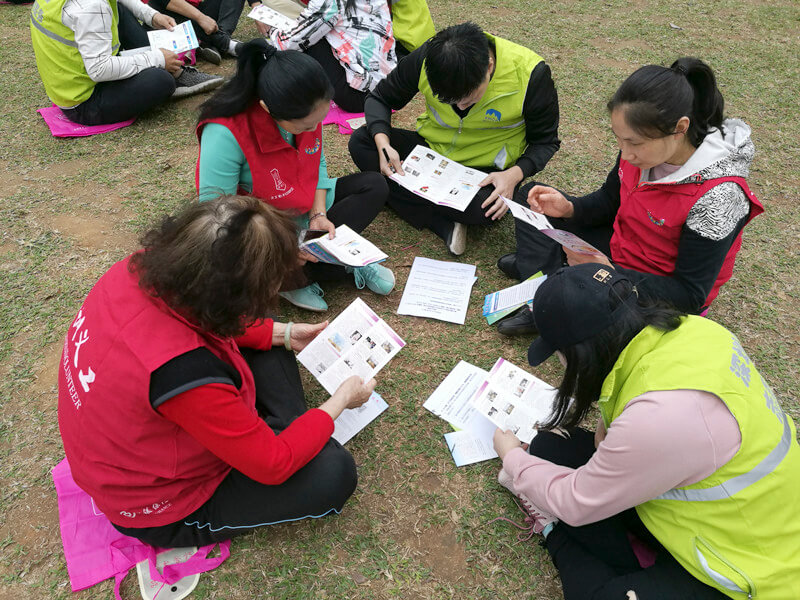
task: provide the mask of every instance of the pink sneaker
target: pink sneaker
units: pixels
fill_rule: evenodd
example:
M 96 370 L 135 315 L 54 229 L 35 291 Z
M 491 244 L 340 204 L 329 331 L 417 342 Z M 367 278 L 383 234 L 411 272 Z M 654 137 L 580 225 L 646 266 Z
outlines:
M 498 475 L 498 483 L 507 489 L 520 500 L 516 503 L 526 515 L 522 525 L 504 517 L 497 517 L 489 523 L 499 520 L 506 521 L 521 530 L 517 536 L 519 541 L 527 541 L 535 534 L 540 534 L 550 525 L 557 523 L 558 519 L 553 515 L 536 507 L 525 494 L 517 493 L 513 486 L 513 479 L 502 467 Z

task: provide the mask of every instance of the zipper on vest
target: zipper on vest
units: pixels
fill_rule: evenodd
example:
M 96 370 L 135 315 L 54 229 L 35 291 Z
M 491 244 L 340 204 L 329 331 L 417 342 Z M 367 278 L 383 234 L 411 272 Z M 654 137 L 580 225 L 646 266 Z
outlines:
M 456 145 L 457 139 L 462 131 L 463 127 L 463 118 L 459 118 L 459 126 L 457 131 L 454 135 L 452 139 L 451 143 L 446 155 L 450 155 L 453 151 Z
M 727 586 L 723 586 L 735 592 L 746 593 L 748 599 L 752 599 L 754 593 L 756 593 L 755 585 L 751 578 L 743 571 L 732 563 L 727 559 L 703 537 L 697 536 L 694 543 L 695 551 L 701 553 L 701 548 L 706 550 L 729 569 L 740 577 L 746 582 L 748 589 L 743 591 L 735 582 L 730 581 L 738 589 L 732 589 Z M 701 563 L 700 567 L 710 578 L 715 579 L 713 575 Z

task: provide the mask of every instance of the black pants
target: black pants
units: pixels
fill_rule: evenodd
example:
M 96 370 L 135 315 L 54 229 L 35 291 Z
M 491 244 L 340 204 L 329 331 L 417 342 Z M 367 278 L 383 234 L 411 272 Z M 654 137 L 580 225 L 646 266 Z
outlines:
M 74 122 L 86 125 L 98 125 L 115 123 L 133 118 L 167 101 L 174 93 L 176 85 L 175 78 L 164 69 L 154 67 L 146 69 L 126 79 L 96 83 L 91 97 L 75 107 L 63 110 L 66 117 Z M 121 3 L 119 7 L 119 28 L 120 44 L 124 50 L 148 45 L 146 30 Z
M 345 224 L 358 233 L 362 232 L 377 216 L 386 202 L 389 194 L 389 190 L 384 177 L 377 173 L 355 173 L 337 179 L 333 206 L 327 211 L 327 218 L 336 226 Z M 304 270 L 308 279 L 315 282 L 340 280 L 349 276 L 342 266 L 320 263 L 307 263 Z
M 335 56 L 328 42 L 323 38 L 314 45 L 307 49 L 306 53 L 313 57 L 322 66 L 334 89 L 333 101 L 340 107 L 347 112 L 359 113 L 364 112 L 364 102 L 369 92 L 356 90 L 349 85 L 344 68 Z
M 391 180 L 388 180 L 390 193 L 388 203 L 405 221 L 418 229 L 429 228 L 441 236 L 452 222 L 458 222 L 470 225 L 490 225 L 495 222 L 485 216 L 486 209 L 480 206 L 494 190 L 494 186 L 490 185 L 481 188 L 465 211 L 459 211 L 449 207 L 438 206 L 406 189 Z M 374 141 L 365 126 L 354 131 L 349 142 L 349 151 L 354 162 L 361 171 L 372 171 L 379 172 L 379 156 Z M 426 140 L 415 131 L 391 128 L 390 143 L 403 161 L 416 145 L 428 146 Z M 495 166 L 475 168 L 487 172 L 498 171 Z
M 724 600 L 727 596 L 700 581 L 683 568 L 643 525 L 633 508 L 619 514 L 585 526 L 573 527 L 561 522 L 557 523 L 546 539 L 545 545 L 561 578 L 565 600 L 625 600 L 628 591 L 634 591 L 640 600 Z M 568 439 L 549 432 L 541 432 L 532 440 L 530 453 L 560 465 L 577 468 L 586 463 L 595 451 L 593 432 L 575 428 Z M 655 564 L 645 569 L 640 566 L 631 546 L 628 533 L 632 533 L 657 553 Z
M 204 14 L 214 19 L 218 26 L 218 31 L 209 35 L 197 24 L 193 23 L 198 40 L 201 44 L 215 47 L 223 56 L 228 50 L 232 35 L 238 24 L 245 0 L 203 0 L 196 8 Z M 181 23 L 189 19 L 184 16 L 166 9 L 169 0 L 151 0 L 149 5 L 156 10 L 174 18 L 177 23 Z
M 308 518 L 316 518 L 339 512 L 356 487 L 357 473 L 353 457 L 339 443 L 331 439 L 309 463 L 280 485 L 267 485 L 259 483 L 234 470 L 225 478 L 208 501 L 193 513 L 171 524 L 158 527 L 134 528 L 115 526 L 121 532 L 157 547 L 201 546 L 247 533 L 257 527 Z M 256 404 L 259 414 L 277 434 L 307 410 L 300 376 L 294 354 L 281 348 L 275 348 L 266 352 L 245 350 L 244 355 L 254 375 L 256 391 Z
M 541 270 L 545 274 L 549 274 L 566 264 L 566 258 L 561 245 L 543 234 L 537 229 L 519 219 L 515 219 L 516 245 L 516 264 L 522 281 Z M 571 232 L 589 243 L 610 257 L 610 242 L 613 231 L 612 224 L 592 227 L 582 227 L 567 219 L 547 217 L 554 228 Z M 526 201 L 529 190 L 536 185 L 544 185 L 537 182 L 532 182 L 519 189 L 515 196 L 515 201 L 527 207 Z

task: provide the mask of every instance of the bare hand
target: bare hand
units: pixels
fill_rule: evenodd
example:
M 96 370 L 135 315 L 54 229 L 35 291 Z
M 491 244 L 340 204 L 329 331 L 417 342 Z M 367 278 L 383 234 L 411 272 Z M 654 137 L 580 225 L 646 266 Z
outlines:
M 183 68 L 184 64 L 177 54 L 173 53 L 172 51 L 161 48 L 159 49 L 164 56 L 165 62 L 165 69 L 170 73 L 175 76 L 179 75 Z
M 316 217 L 309 221 L 309 227 L 316 230 L 320 230 L 327 231 L 329 239 L 334 239 L 336 226 L 324 215 L 320 215 Z
M 269 33 L 271 28 L 266 24 L 256 20 L 255 23 L 257 29 L 262 36 L 267 36 Z M 252 9 L 262 4 L 261 2 L 254 2 L 251 6 Z
M 366 382 L 363 381 L 361 377 L 354 375 L 345 380 L 336 391 L 331 399 L 336 399 L 341 401 L 344 408 L 356 408 L 362 405 L 368 400 L 376 385 L 376 380 L 373 378 Z
M 166 29 L 172 31 L 177 25 L 174 19 L 168 16 L 161 13 L 156 13 L 153 17 L 151 22 L 154 29 Z
M 300 267 L 304 266 L 308 262 L 317 263 L 320 261 L 316 257 L 309 253 L 301 249 L 298 253 L 298 258 L 297 260 Z
M 208 36 L 218 31 L 218 25 L 216 21 L 212 18 L 208 16 L 204 15 L 203 18 L 199 19 L 198 23 L 203 30 Z
M 397 174 L 401 176 L 405 175 L 398 152 L 391 146 L 387 144 L 380 147 L 378 149 L 380 168 L 380 172 L 389 178 L 392 174 Z M 386 155 L 388 155 L 389 160 L 387 160 Z
M 552 187 L 546 186 L 536 185 L 529 191 L 527 201 L 531 209 L 536 212 L 542 213 L 548 216 L 563 218 L 569 218 L 573 216 L 574 212 L 574 206 L 562 193 Z
M 516 448 L 523 448 L 525 445 L 509 430 L 504 431 L 497 427 L 493 437 L 493 447 L 502 461 L 507 453 Z
M 598 255 L 592 255 L 575 252 L 563 246 L 563 250 L 566 256 L 569 266 L 573 266 L 581 264 L 592 263 L 602 264 L 607 266 L 612 269 L 614 268 L 608 257 L 601 253 Z
M 494 190 L 481 205 L 482 208 L 488 208 L 485 216 L 494 220 L 500 219 L 508 210 L 507 206 L 500 196 L 503 196 L 509 199 L 513 197 L 515 187 L 523 178 L 523 174 L 521 169 L 515 165 L 508 169 L 488 174 L 479 184 L 482 187 L 490 184 L 494 186 Z
M 297 323 L 293 324 L 290 333 L 290 345 L 295 352 L 300 352 L 322 331 L 327 327 L 328 321 L 316 324 Z

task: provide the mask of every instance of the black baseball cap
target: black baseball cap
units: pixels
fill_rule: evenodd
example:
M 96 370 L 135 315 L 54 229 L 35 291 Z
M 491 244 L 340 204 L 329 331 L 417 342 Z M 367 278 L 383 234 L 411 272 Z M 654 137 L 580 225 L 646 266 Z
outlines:
M 594 263 L 585 264 L 562 268 L 549 276 L 536 292 L 533 302 L 533 317 L 540 336 L 529 346 L 528 357 L 529 363 L 533 366 L 541 364 L 557 350 L 566 348 L 595 336 L 613 324 L 621 311 L 630 309 L 638 301 L 638 294 L 632 283 L 633 292 L 612 309 L 609 300 L 610 295 L 619 293 L 612 288 L 619 281 L 631 281 L 628 277 L 605 265 Z

